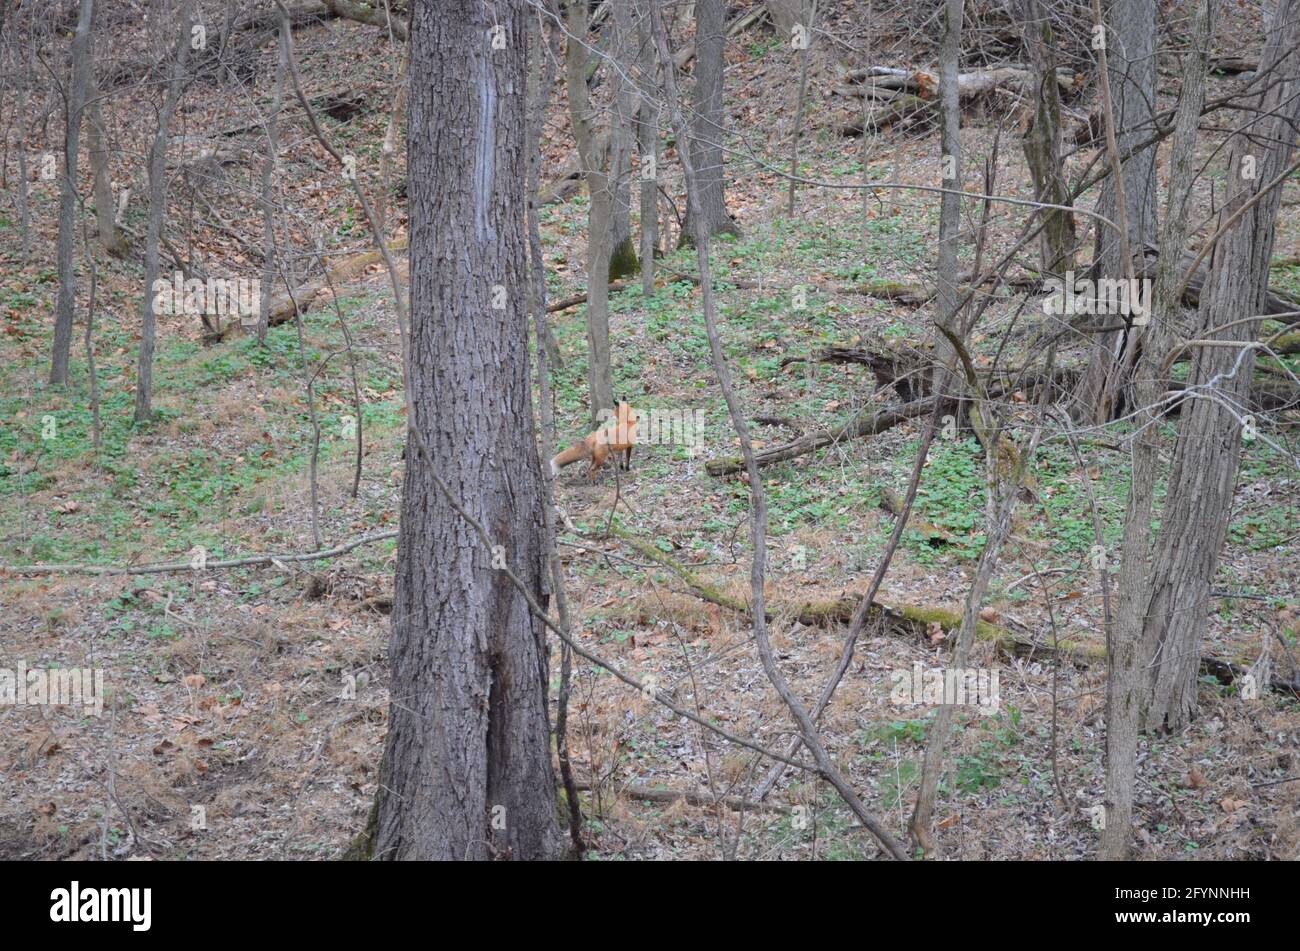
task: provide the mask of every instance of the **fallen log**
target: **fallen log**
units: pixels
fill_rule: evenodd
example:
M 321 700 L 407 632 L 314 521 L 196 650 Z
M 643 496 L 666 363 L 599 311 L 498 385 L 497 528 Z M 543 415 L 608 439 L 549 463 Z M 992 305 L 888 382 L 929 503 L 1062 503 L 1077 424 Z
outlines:
M 901 122 L 908 126 L 931 122 L 935 115 L 934 102 L 912 94 L 899 94 L 866 111 L 856 111 L 836 126 L 837 133 L 847 138 L 862 135 L 864 131 L 881 132 Z
M 818 350 L 807 356 L 792 355 L 781 359 L 780 367 L 806 361 L 824 363 L 864 365 L 871 369 L 879 390 L 892 386 L 900 399 L 907 402 L 924 397 L 928 393 L 927 379 L 933 355 L 927 349 L 919 349 L 910 345 L 886 344 L 882 342 L 874 349 L 833 346 Z
M 616 788 L 615 792 L 620 795 L 647 802 L 666 804 L 682 801 L 697 806 L 710 808 L 722 804 L 734 811 L 749 812 L 777 812 L 788 811 L 788 807 L 776 803 L 751 801 L 742 797 L 729 795 L 717 796 L 703 790 L 698 791 L 654 788 L 641 785 L 630 785 Z M 583 792 L 590 792 L 594 789 L 590 783 L 576 783 L 574 789 Z
M 876 66 L 848 70 L 841 76 L 844 86 L 836 87 L 857 98 L 874 94 L 878 91 L 902 91 L 914 93 L 926 100 L 937 99 L 939 80 L 937 72 L 923 69 L 913 70 Z M 1032 72 L 1026 68 L 1018 66 L 1002 66 L 958 75 L 958 93 L 960 98 L 971 98 L 1004 86 L 1017 86 L 1026 91 L 1032 82 Z M 1056 73 L 1057 82 L 1063 91 L 1074 90 L 1077 80 L 1076 73 L 1060 67 Z
M 922 285 L 877 280 L 854 285 L 848 285 L 842 288 L 842 293 L 868 296 L 912 306 L 922 306 L 934 297 L 936 290 Z
M 548 313 L 558 312 L 587 302 L 588 296 L 587 292 L 583 292 L 548 304 L 547 309 Z M 608 293 L 613 294 L 625 290 L 630 285 L 620 282 L 615 282 L 608 285 Z
M 755 461 L 759 468 L 811 453 L 843 441 L 877 435 L 903 422 L 920 416 L 931 407 L 931 399 L 923 398 L 865 415 L 860 414 L 832 429 L 811 433 L 780 445 L 762 449 L 754 453 Z M 1267 411 L 1300 408 L 1300 388 L 1287 379 L 1257 377 L 1252 387 L 1252 400 L 1256 409 Z M 705 471 L 715 477 L 733 474 L 746 470 L 744 460 L 737 455 L 706 461 Z M 1170 383 L 1170 391 L 1183 389 L 1185 384 Z M 1178 403 L 1172 403 L 1166 411 L 1175 412 Z M 1022 389 L 1027 388 L 1031 381 L 1021 379 Z M 1059 373 L 1052 383 L 1059 386 Z
M 976 623 L 977 640 L 991 643 L 1003 657 L 1043 660 L 1060 660 L 1084 667 L 1105 663 L 1105 647 L 1062 638 L 1049 643 L 1035 639 L 1029 630 L 1014 630 L 1007 624 L 999 624 L 980 618 Z M 962 621 L 961 612 L 938 607 L 886 603 L 874 601 L 868 613 L 868 621 L 877 624 L 882 632 L 892 635 L 932 640 L 936 629 L 947 635 L 959 629 Z M 641 555 L 673 573 L 700 598 L 748 617 L 750 613 L 749 603 L 726 594 L 656 547 L 616 525 L 611 525 L 611 533 Z M 768 621 L 780 617 L 792 618 L 807 626 L 822 626 L 851 623 L 862 596 L 850 594 L 833 601 L 790 603 L 778 608 L 775 601 L 767 613 Z M 1200 658 L 1201 672 L 1215 677 L 1222 683 L 1230 684 L 1248 672 L 1249 665 L 1210 656 Z M 1268 683 L 1271 690 L 1300 698 L 1300 676 L 1290 681 L 1275 675 Z
M 1228 75 L 1235 75 L 1247 72 L 1255 72 L 1258 68 L 1258 60 L 1234 55 L 1210 57 L 1208 67 L 1210 72 Z
M 206 68 L 219 55 L 232 55 L 236 35 L 241 48 L 256 49 L 272 38 L 278 30 L 280 17 L 278 10 L 270 3 L 260 9 L 247 11 L 239 16 L 233 26 L 229 37 L 210 37 L 204 49 L 196 53 L 189 67 L 192 75 Z M 96 61 L 96 80 L 102 93 L 138 82 L 163 64 L 151 57 L 116 59 L 105 57 Z M 324 21 L 337 16 L 323 0 L 307 0 L 289 7 L 290 25 L 296 28 Z
M 385 10 L 349 0 L 324 0 L 325 5 L 334 16 L 351 20 L 356 22 L 389 30 L 395 40 L 406 41 L 408 32 L 406 21 L 394 16 L 390 18 Z
M 332 286 L 337 287 L 362 275 L 368 267 L 381 264 L 383 259 L 379 251 L 373 250 L 352 255 L 326 267 L 326 276 L 305 283 L 295 288 L 291 295 L 287 290 L 272 297 L 268 311 L 267 327 L 274 327 L 293 319 L 296 307 L 298 313 L 303 314 L 307 313 L 314 301 Z M 222 329 L 218 336 L 223 339 L 238 332 L 242 322 L 233 319 Z M 405 261 L 398 261 L 399 277 L 409 282 L 409 273 L 400 273 L 410 267 Z M 403 250 L 408 246 L 405 238 L 389 244 L 390 250 Z M 250 325 L 256 323 L 258 314 L 256 308 L 254 313 L 244 318 Z
M 810 434 L 785 444 L 760 450 L 754 454 L 757 465 L 762 467 L 810 453 L 842 441 L 879 434 L 907 420 L 915 418 L 931 409 L 931 400 L 922 399 L 872 413 L 860 413 L 833 429 Z M 709 475 L 720 476 L 743 471 L 745 467 L 743 458 L 733 456 L 707 461 L 705 468 Z
M 876 280 L 832 289 L 837 293 L 852 294 L 875 297 L 910 306 L 922 306 L 932 300 L 937 294 L 937 287 Z M 981 285 L 1000 277 L 1003 286 L 1022 287 L 1039 287 L 1043 281 L 1039 275 L 1026 271 L 1004 276 L 999 275 L 996 271 L 988 271 L 982 276 Z M 968 268 L 958 274 L 958 294 L 971 292 L 973 276 Z

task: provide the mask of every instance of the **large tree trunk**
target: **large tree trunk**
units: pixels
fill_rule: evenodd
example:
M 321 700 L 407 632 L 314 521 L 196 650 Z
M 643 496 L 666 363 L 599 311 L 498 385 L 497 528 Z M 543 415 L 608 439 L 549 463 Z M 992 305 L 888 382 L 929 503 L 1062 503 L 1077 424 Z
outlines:
M 775 30 L 781 39 L 788 42 L 791 32 L 796 24 L 806 24 L 811 12 L 812 0 L 766 0 L 764 5 L 767 9 Z
M 1219 552 L 1226 533 L 1240 457 L 1243 427 L 1238 408 L 1247 405 L 1255 356 L 1251 348 L 1201 347 L 1194 352 L 1188 390 L 1201 389 L 1207 395 L 1184 402 L 1171 477 L 1151 574 L 1144 592 L 1143 648 L 1149 674 L 1150 689 L 1143 727 L 1180 730 L 1196 712 L 1197 658 Z M 1222 222 L 1258 196 L 1259 200 L 1223 235 L 1213 250 L 1210 275 L 1202 295 L 1193 338 L 1257 340 L 1260 320 L 1240 324 L 1242 316 L 1262 314 L 1282 189 L 1276 186 L 1260 198 L 1257 193 L 1286 169 L 1296 138 L 1300 114 L 1300 0 L 1281 0 L 1261 58 L 1260 75 L 1270 77 L 1268 88 L 1253 97 L 1251 115 L 1260 117 L 1231 139 L 1227 194 L 1218 219 Z
M 1152 136 L 1156 127 L 1156 0 L 1112 0 L 1106 15 L 1106 49 L 1107 71 L 1112 92 L 1117 146 L 1121 156 Z M 1114 222 L 1125 218 L 1129 251 L 1140 263 L 1148 245 L 1154 245 L 1157 235 L 1156 144 L 1152 144 L 1130 156 L 1122 165 L 1122 195 L 1113 174 L 1104 181 L 1096 210 Z M 1120 408 L 1116 396 L 1125 386 L 1118 372 L 1125 362 L 1119 348 L 1127 338 L 1121 331 L 1095 335 L 1090 352 L 1088 369 L 1081 381 L 1078 395 L 1080 416 L 1100 422 L 1108 420 Z M 1093 267 L 1097 278 L 1121 279 L 1127 275 L 1130 262 L 1124 262 L 1120 237 L 1111 229 L 1097 225 Z
M 545 605 L 542 497 L 529 383 L 525 222 L 527 6 L 522 0 L 487 8 L 474 0 L 417 0 L 411 18 L 411 85 L 408 140 L 411 276 L 410 425 L 422 436 L 408 440 L 390 648 L 393 699 L 375 810 L 375 859 L 546 859 L 559 853 L 547 708 L 547 659 L 544 627 L 499 565 L 508 566 Z M 437 486 L 434 467 L 455 497 L 494 537 L 490 550 Z M 492 26 L 504 28 L 505 49 L 491 49 Z
M 77 199 L 77 177 L 81 122 L 91 68 L 88 52 L 94 8 L 94 0 L 81 0 L 77 25 L 71 45 L 72 69 L 66 106 L 64 156 L 64 171 L 60 188 L 57 258 L 58 286 L 50 377 L 50 384 L 63 385 L 67 384 L 76 294 L 75 259 L 75 214 Z
M 191 44 L 191 27 L 193 20 L 193 0 L 182 0 L 179 37 L 174 50 L 174 63 L 171 79 L 165 95 L 158 126 L 149 155 L 149 218 L 146 237 L 144 291 L 142 305 L 142 333 L 138 356 L 137 382 L 134 418 L 136 422 L 146 422 L 152 416 L 152 374 L 156 329 L 156 317 L 153 286 L 160 273 L 160 245 L 166 217 L 166 157 L 171 119 L 180 96 Z
M 1061 157 L 1061 109 L 1053 30 L 1041 0 L 1021 0 L 1021 11 L 1032 79 L 1034 112 L 1023 136 L 1023 147 L 1033 182 L 1035 200 L 1056 205 L 1069 205 L 1069 194 Z M 1060 209 L 1042 210 L 1044 226 L 1040 239 L 1040 267 L 1046 273 L 1060 275 L 1073 268 L 1076 236 L 1073 217 L 1070 212 Z
M 738 228 L 728 213 L 725 201 L 724 153 L 722 146 L 726 128 L 723 87 L 726 5 L 725 0 L 696 0 L 695 9 L 696 33 L 696 58 L 694 68 L 694 115 L 691 122 L 690 154 L 696 173 L 699 193 L 695 202 L 709 236 L 738 232 Z M 693 244 L 692 203 L 688 203 L 680 244 Z
M 1151 530 L 1160 453 L 1160 411 L 1153 409 L 1167 388 L 1164 363 L 1174 344 L 1176 321 L 1182 307 L 1178 289 L 1183 271 L 1176 251 L 1186 244 L 1192 220 L 1187 208 L 1199 169 L 1195 154 L 1214 10 L 1219 0 L 1198 0 L 1192 40 L 1184 56 L 1182 86 L 1170 155 L 1170 171 L 1161 245 L 1167 251 L 1157 260 L 1149 326 L 1138 334 L 1139 357 L 1133 373 L 1132 400 L 1138 413 L 1131 449 L 1132 464 L 1118 579 L 1118 606 L 1108 647 L 1105 816 L 1099 859 L 1125 859 L 1131 846 L 1133 792 L 1135 783 L 1137 739 L 1145 690 L 1142 674 L 1142 631 L 1147 577 L 1151 567 Z

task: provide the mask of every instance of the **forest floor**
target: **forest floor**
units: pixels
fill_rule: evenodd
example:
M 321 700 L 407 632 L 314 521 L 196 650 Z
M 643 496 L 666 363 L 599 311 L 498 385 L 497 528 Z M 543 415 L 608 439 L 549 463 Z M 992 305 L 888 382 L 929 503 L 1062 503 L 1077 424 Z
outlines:
M 111 696 L 102 717 L 54 707 L 0 707 L 0 858 L 336 858 L 360 828 L 374 795 L 388 709 L 386 594 L 391 593 L 395 544 L 386 540 L 321 563 L 121 576 L 0 574 L 0 667 L 104 667 Z M 132 425 L 139 266 L 99 256 L 95 337 L 103 444 L 96 452 L 80 326 L 70 387 L 57 391 L 44 384 L 54 293 L 54 183 L 33 182 L 38 253 L 0 278 L 0 565 L 153 562 L 313 550 L 311 425 L 301 366 L 334 357 L 316 379 L 318 526 L 321 548 L 398 525 L 403 419 L 396 325 L 385 277 L 374 270 L 304 316 L 302 350 L 293 323 L 271 329 L 265 348 L 246 336 L 205 344 L 193 318 L 162 318 L 155 376 L 157 421 Z M 635 286 L 611 297 L 616 392 L 640 409 L 703 412 L 702 444 L 639 446 L 630 473 L 563 471 L 558 500 L 575 528 L 560 539 L 570 605 L 583 644 L 726 729 L 778 749 L 795 733 L 765 677 L 744 619 L 704 600 L 605 529 L 610 520 L 733 596 L 748 592 L 748 485 L 705 473 L 706 461 L 738 452 L 712 372 L 696 286 L 668 275 L 648 298 Z M 782 418 L 755 436 L 769 446 L 899 400 L 862 366 L 781 362 L 828 345 L 914 345 L 925 338 L 932 311 L 835 290 L 871 279 L 933 284 L 936 203 L 907 193 L 802 187 L 794 216 L 785 213 L 787 148 L 775 133 L 730 182 L 728 200 L 742 233 L 714 246 L 724 343 L 747 415 Z M 761 812 L 722 804 L 722 796 L 749 797 L 769 766 L 583 664 L 576 667 L 570 738 L 592 858 L 861 858 L 877 849 L 827 784 L 786 773 Z M 1000 704 L 992 713 L 960 715 L 938 806 L 938 842 L 951 858 L 1088 858 L 1098 845 L 1089 810 L 1102 801 L 1105 667 L 1003 657 L 981 642 L 971 664 L 1000 672 Z M 1142 740 L 1135 816 L 1141 857 L 1300 858 L 1300 783 L 1282 782 L 1300 768 L 1300 705 L 1269 692 L 1250 700 L 1209 680 L 1187 730 Z M 1037 641 L 1103 649 L 1101 583 L 1091 563 L 1094 503 L 1108 545 L 1118 538 L 1127 487 L 1126 457 L 1109 429 L 1091 443 L 1045 442 L 982 616 L 1027 632 Z M 922 430 L 919 421 L 763 470 L 771 507 L 768 601 L 789 607 L 863 592 L 894 523 L 881 498 L 905 490 Z M 1285 458 L 1260 441 L 1247 445 L 1217 587 L 1247 596 L 1217 600 L 1203 653 L 1249 663 L 1278 636 L 1297 652 L 1300 484 Z M 868 628 L 821 725 L 828 748 L 863 800 L 897 833 L 906 827 L 932 708 L 891 703 L 894 673 L 945 665 L 944 634 L 911 639 Z M 937 439 L 919 489 L 916 516 L 930 527 L 906 533 L 878 599 L 888 604 L 960 610 L 983 539 L 983 454 L 976 440 Z M 326 129 L 358 143 L 381 141 L 392 55 L 348 41 L 360 26 L 312 29 L 307 84 L 329 85 L 318 64 L 353 55 L 356 87 L 375 94 L 376 112 Z M 795 693 L 811 704 L 839 658 L 844 626 L 810 627 L 778 615 L 771 636 Z M 553 300 L 585 289 L 585 196 L 542 210 L 543 239 Z M 729 74 L 739 124 L 793 93 L 768 75 L 790 69 L 789 52 L 765 40 L 737 43 Z M 586 433 L 584 312 L 580 306 L 553 316 L 565 363 L 554 378 L 562 445 Z M 906 184 L 938 184 L 937 139 L 923 128 L 877 139 L 865 174 Z M 863 179 L 862 144 L 816 121 L 804 144 L 803 175 L 846 186 Z M 305 161 L 288 187 L 314 199 L 331 248 L 366 249 L 367 235 L 342 187 L 325 188 Z M 992 305 L 973 342 L 981 360 L 1031 331 L 1040 303 L 1009 292 Z M 359 492 L 353 498 L 352 388 L 338 313 L 356 336 L 364 454 Z M 1019 146 L 1007 135 L 999 151 L 999 193 L 1030 195 Z M 1300 248 L 1300 183 L 1288 184 L 1277 255 Z M 1010 246 L 1023 217 L 994 209 L 988 255 Z M 991 152 L 994 126 L 973 120 L 963 137 L 974 168 Z M 553 168 L 567 156 L 568 127 L 558 112 L 547 136 Z M 1 212 L 0 254 L 21 259 L 14 216 Z M 692 273 L 692 252 L 667 254 L 663 268 Z M 187 135 L 229 119 L 193 113 Z M 1281 285 L 1300 289 L 1300 268 L 1276 270 Z M 653 802 L 665 790 L 691 796 Z

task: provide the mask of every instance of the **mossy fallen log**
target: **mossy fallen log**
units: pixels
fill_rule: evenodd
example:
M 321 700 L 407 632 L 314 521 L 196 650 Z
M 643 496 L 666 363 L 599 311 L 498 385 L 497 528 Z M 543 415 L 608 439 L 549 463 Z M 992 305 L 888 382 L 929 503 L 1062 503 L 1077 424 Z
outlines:
M 1050 643 L 1037 640 L 1027 633 L 981 619 L 976 622 L 976 640 L 992 643 L 997 651 L 1005 657 L 1066 661 L 1076 666 L 1087 667 L 1106 663 L 1105 646 L 1086 644 L 1070 639 L 1058 639 Z M 869 609 L 868 620 L 890 635 L 918 638 L 931 637 L 936 627 L 946 635 L 960 629 L 961 612 L 928 605 L 887 604 L 876 600 Z M 610 533 L 644 557 L 674 574 L 699 598 L 746 616 L 751 613 L 748 602 L 727 594 L 653 545 L 617 525 L 611 525 Z M 774 602 L 765 614 L 770 621 L 778 617 L 792 618 L 807 626 L 825 626 L 850 623 L 862 596 L 847 595 L 830 601 L 814 602 Z M 1206 655 L 1199 660 L 1202 674 L 1215 677 L 1222 684 L 1229 685 L 1247 673 L 1248 665 Z M 1270 689 L 1300 699 L 1300 677 L 1291 681 L 1274 675 L 1269 682 Z

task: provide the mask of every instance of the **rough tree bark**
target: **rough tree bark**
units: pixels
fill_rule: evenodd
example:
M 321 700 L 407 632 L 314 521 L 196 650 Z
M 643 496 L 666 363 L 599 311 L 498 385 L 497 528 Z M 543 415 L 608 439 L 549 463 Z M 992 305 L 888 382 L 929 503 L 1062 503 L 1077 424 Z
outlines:
M 1105 55 L 1114 111 L 1114 124 L 1119 155 L 1125 154 L 1152 136 L 1156 126 L 1156 0 L 1112 0 L 1105 16 Z M 1122 165 L 1122 189 L 1113 174 L 1103 182 L 1097 211 L 1114 222 L 1126 218 L 1129 253 L 1140 261 L 1157 237 L 1156 143 L 1151 144 L 1129 157 Z M 1125 387 L 1117 372 L 1125 360 L 1119 350 L 1126 337 L 1121 331 L 1094 335 L 1090 351 L 1088 368 L 1079 385 L 1078 402 L 1081 417 L 1097 421 L 1108 421 L 1119 406 L 1114 396 Z M 1121 239 L 1113 230 L 1097 226 L 1093 265 L 1096 278 L 1125 278 L 1132 263 L 1123 260 Z
M 72 68 L 67 91 L 65 120 L 64 165 L 60 188 L 57 258 L 58 286 L 49 383 L 56 385 L 67 385 L 76 293 L 75 258 L 75 213 L 77 201 L 76 185 L 81 121 L 91 69 L 88 53 L 94 9 L 94 0 L 81 0 L 76 28 L 71 45 Z
M 527 308 L 527 249 L 525 233 L 527 3 L 515 0 L 488 8 L 473 0 L 417 0 L 411 17 L 411 87 L 408 138 L 411 267 L 410 398 L 412 435 L 408 440 L 390 648 L 393 699 L 374 815 L 374 859 L 547 859 L 561 854 L 549 742 L 545 627 L 499 565 L 508 565 L 545 605 L 542 494 L 530 395 Z M 454 497 L 499 540 L 491 551 L 439 490 L 434 467 Z M 505 49 L 492 49 L 493 26 L 505 40 Z
M 811 9 L 811 0 L 768 0 L 764 3 L 777 34 L 784 40 L 788 41 L 794 26 L 799 23 L 806 23 Z
M 724 61 L 726 6 L 725 0 L 697 0 L 695 6 L 696 40 L 693 99 L 694 114 L 690 126 L 690 156 L 695 169 L 699 190 L 696 202 L 688 204 L 679 244 L 688 245 L 694 242 L 693 205 L 698 207 L 708 234 L 739 233 L 736 224 L 727 211 L 725 199 L 724 155 L 722 145 L 726 127 L 724 103 Z
M 191 41 L 191 28 L 193 20 L 193 0 L 181 0 L 179 36 L 174 51 L 173 70 L 159 117 L 158 125 L 149 155 L 149 214 L 145 251 L 145 270 L 142 306 L 142 333 L 138 356 L 137 380 L 134 418 L 136 422 L 146 422 L 152 416 L 152 372 L 156 330 L 153 285 L 159 276 L 160 268 L 159 248 L 166 217 L 166 158 L 171 120 L 181 93 Z
M 538 212 L 541 163 L 545 160 L 540 141 L 555 79 L 556 65 L 562 56 L 561 25 L 540 13 L 530 19 L 530 62 L 527 100 L 529 104 L 527 144 L 527 221 L 529 260 L 529 310 L 532 314 L 535 338 L 540 341 L 554 340 L 548 323 L 546 275 Z M 552 358 L 551 346 L 538 344 L 536 375 L 540 431 L 540 454 L 543 494 L 544 547 L 549 566 L 550 589 L 562 629 L 572 630 L 564 583 L 564 570 L 556 546 L 555 479 L 547 465 L 555 450 L 556 436 L 553 394 L 550 381 Z M 583 824 L 580 799 L 573 774 L 568 735 L 569 702 L 572 690 L 573 649 L 568 642 L 560 643 L 560 667 L 554 731 L 556 753 L 568 811 L 569 833 L 575 855 L 581 859 L 586 847 L 582 836 Z
M 1159 465 L 1160 413 L 1155 405 L 1166 390 L 1165 360 L 1172 347 L 1181 306 L 1177 288 L 1181 277 L 1177 251 L 1186 244 L 1192 218 L 1187 208 L 1198 169 L 1195 159 L 1198 125 L 1205 96 L 1204 76 L 1207 68 L 1213 14 L 1218 0 L 1199 0 L 1190 48 L 1184 56 L 1182 85 L 1170 155 L 1170 170 L 1161 245 L 1167 251 L 1158 258 L 1151 302 L 1150 324 L 1138 339 L 1139 355 L 1133 374 L 1131 403 L 1137 408 L 1136 427 L 1131 446 L 1131 477 L 1117 583 L 1118 607 L 1108 649 L 1105 815 L 1099 859 L 1124 859 L 1130 850 L 1138 726 L 1142 718 L 1143 693 L 1141 649 L 1145 585 L 1151 562 L 1151 526 Z
M 1144 590 L 1143 650 L 1149 673 L 1149 693 L 1141 727 L 1180 730 L 1195 714 L 1198 651 L 1208 609 L 1211 584 L 1228 524 L 1241 450 L 1243 423 L 1255 359 L 1253 348 L 1197 347 L 1189 376 L 1190 387 L 1205 394 L 1183 404 L 1171 477 L 1149 580 Z M 1289 164 L 1300 121 L 1300 0 L 1280 0 L 1261 58 L 1260 74 L 1272 80 L 1246 103 L 1257 117 L 1231 139 L 1227 192 L 1218 221 L 1225 221 L 1277 178 Z M 1257 340 L 1261 320 L 1240 324 L 1241 318 L 1262 313 L 1282 189 L 1274 186 L 1221 236 L 1213 251 L 1210 275 L 1203 291 L 1193 337 L 1226 340 Z M 1228 330 L 1215 329 L 1236 321 Z

